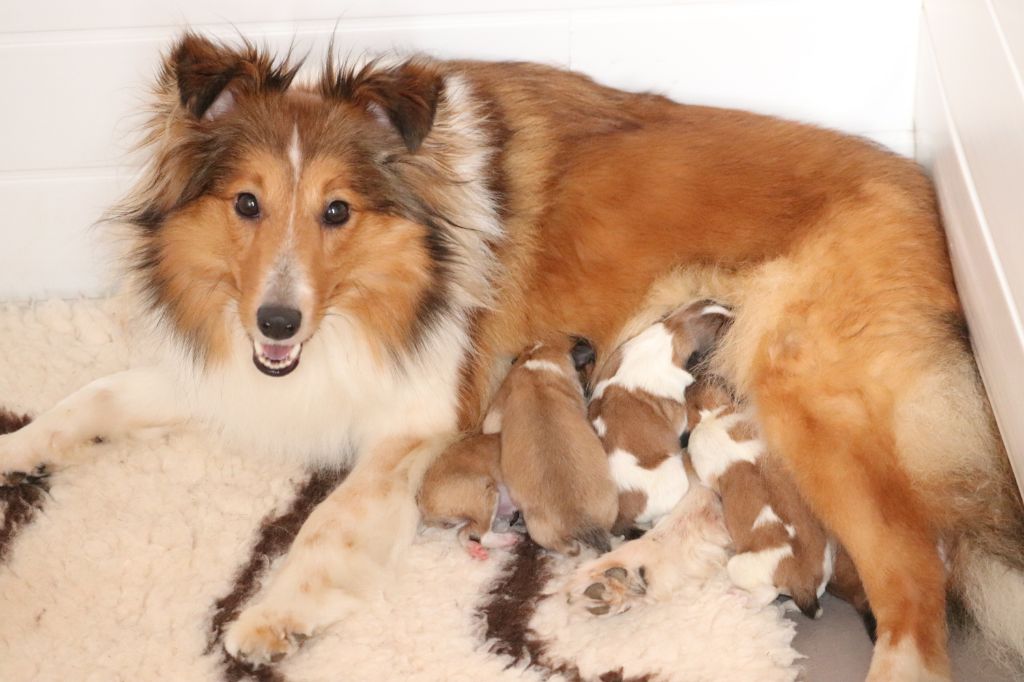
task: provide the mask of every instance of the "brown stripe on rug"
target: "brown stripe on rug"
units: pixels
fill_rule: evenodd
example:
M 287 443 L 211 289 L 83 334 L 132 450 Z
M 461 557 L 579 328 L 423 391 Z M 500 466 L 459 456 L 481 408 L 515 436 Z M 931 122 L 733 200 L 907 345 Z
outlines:
M 49 484 L 46 473 L 11 474 L 8 485 L 0 486 L 0 564 L 5 561 L 19 532 L 34 519 L 38 511 L 43 507 L 49 491 Z M 11 433 L 30 423 L 31 418 L 23 415 L 17 415 L 0 407 L 0 434 Z
M 287 552 L 302 525 L 316 506 L 322 502 L 346 477 L 347 470 L 322 469 L 314 471 L 300 488 L 287 511 L 279 515 L 269 515 L 263 519 L 254 544 L 247 561 L 237 571 L 230 592 L 215 602 L 206 652 L 210 654 L 218 649 L 223 660 L 225 677 L 228 682 L 236 682 L 245 678 L 255 679 L 259 682 L 284 682 L 285 678 L 271 666 L 256 667 L 237 661 L 226 654 L 220 645 L 227 625 L 235 620 L 248 600 L 255 594 L 259 586 L 259 579 L 275 559 Z
M 542 590 L 552 577 L 551 558 L 539 545 L 528 539 L 519 543 L 503 568 L 502 573 L 487 594 L 489 599 L 477 608 L 477 616 L 485 623 L 484 636 L 490 652 L 511 658 L 508 668 L 526 662 L 528 666 L 541 672 L 546 680 L 557 673 L 569 682 L 586 682 L 579 668 L 569 661 L 557 660 L 549 655 L 547 644 L 529 625 L 540 601 L 546 597 Z M 652 676 L 628 677 L 619 669 L 605 672 L 594 679 L 604 682 L 650 682 Z

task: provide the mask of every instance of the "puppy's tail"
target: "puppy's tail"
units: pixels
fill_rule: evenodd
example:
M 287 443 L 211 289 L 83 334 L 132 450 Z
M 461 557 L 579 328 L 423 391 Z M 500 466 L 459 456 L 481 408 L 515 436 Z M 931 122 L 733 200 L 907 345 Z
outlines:
M 574 540 L 601 553 L 605 553 L 611 550 L 610 541 L 610 534 L 608 530 L 597 525 L 589 525 L 575 534 Z

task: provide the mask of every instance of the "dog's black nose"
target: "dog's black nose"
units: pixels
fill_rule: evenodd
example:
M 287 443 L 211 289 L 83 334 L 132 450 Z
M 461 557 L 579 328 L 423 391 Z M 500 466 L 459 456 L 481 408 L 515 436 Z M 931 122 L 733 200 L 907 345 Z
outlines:
M 260 331 L 269 338 L 276 340 L 284 340 L 294 336 L 301 324 L 302 315 L 300 310 L 283 306 L 269 305 L 259 307 L 257 314 L 257 321 Z

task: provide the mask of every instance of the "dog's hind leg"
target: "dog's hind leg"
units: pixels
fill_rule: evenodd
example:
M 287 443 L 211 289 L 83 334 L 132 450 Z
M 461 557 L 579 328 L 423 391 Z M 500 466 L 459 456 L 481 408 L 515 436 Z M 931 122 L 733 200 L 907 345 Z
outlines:
M 361 598 L 380 587 L 387 569 L 410 543 L 416 531 L 419 515 L 415 497 L 427 467 L 452 439 L 446 437 L 434 439 L 389 439 L 364 454 L 344 482 L 311 514 L 298 533 L 281 568 L 273 578 L 259 602 L 245 609 L 225 633 L 224 647 L 231 656 L 260 666 L 296 651 L 301 641 L 343 618 L 359 605 Z
M 43 465 L 60 466 L 71 449 L 90 440 L 115 438 L 142 428 L 168 426 L 184 419 L 186 414 L 183 402 L 176 392 L 175 379 L 160 367 L 144 367 L 123 371 L 95 380 L 62 400 L 21 429 L 0 437 L 0 484 L 8 473 L 29 472 Z

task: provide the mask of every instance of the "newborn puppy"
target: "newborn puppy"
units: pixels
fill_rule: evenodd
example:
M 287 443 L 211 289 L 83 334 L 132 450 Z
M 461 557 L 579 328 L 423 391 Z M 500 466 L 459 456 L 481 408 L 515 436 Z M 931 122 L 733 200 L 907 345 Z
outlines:
M 482 560 L 488 558 L 487 548 L 510 547 L 519 541 L 520 535 L 512 529 L 515 508 L 502 481 L 500 467 L 500 440 L 498 435 L 471 435 L 453 443 L 434 462 L 426 473 L 417 500 L 424 525 L 459 529 L 457 536 L 471 557 Z
M 577 373 L 593 361 L 593 354 L 589 347 L 566 337 L 535 345 L 517 358 L 492 403 L 484 423 L 484 433 L 500 433 L 501 472 L 513 500 L 521 509 L 529 535 L 542 547 L 571 555 L 578 554 L 581 542 L 603 552 L 609 550 L 609 534 L 617 512 L 617 493 L 609 473 L 605 454 L 600 442 L 587 420 L 583 389 Z
M 612 477 L 618 489 L 618 515 L 612 532 L 625 535 L 634 526 L 649 527 L 673 508 L 688 490 L 688 479 L 684 470 L 680 437 L 687 428 L 685 390 L 695 380 L 687 370 L 687 362 L 695 353 L 699 356 L 710 350 L 719 335 L 728 325 L 731 315 L 727 309 L 710 301 L 701 301 L 680 308 L 620 346 L 599 371 L 588 415 L 608 457 Z
M 728 574 L 736 585 L 750 592 L 759 603 L 765 604 L 775 599 L 780 593 L 789 595 L 804 614 L 813 619 L 820 614 L 819 599 L 832 575 L 835 548 L 820 523 L 807 506 L 779 459 L 766 452 L 753 420 L 720 378 L 707 374 L 687 389 L 687 406 L 691 428 L 688 450 L 695 470 L 701 481 L 721 495 L 727 529 L 732 537 L 736 553 L 727 564 Z

